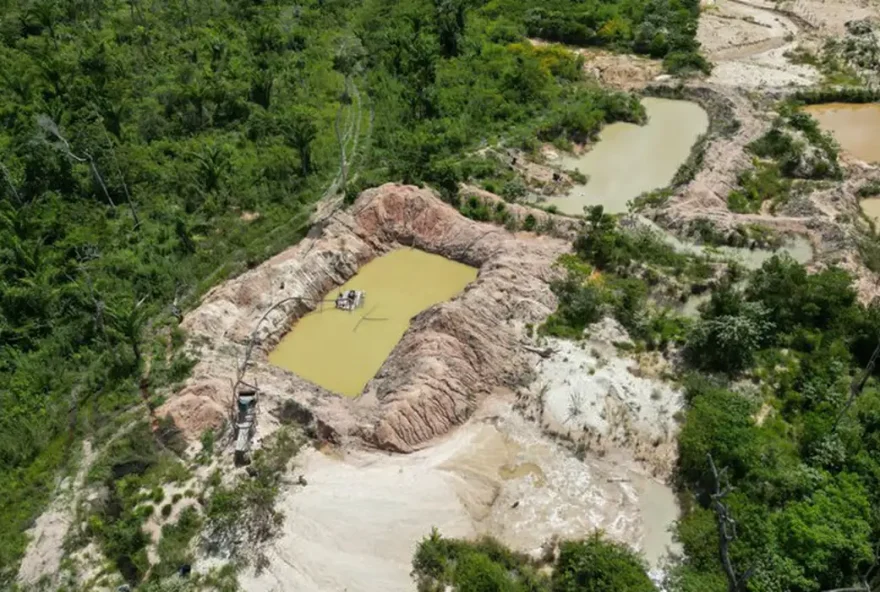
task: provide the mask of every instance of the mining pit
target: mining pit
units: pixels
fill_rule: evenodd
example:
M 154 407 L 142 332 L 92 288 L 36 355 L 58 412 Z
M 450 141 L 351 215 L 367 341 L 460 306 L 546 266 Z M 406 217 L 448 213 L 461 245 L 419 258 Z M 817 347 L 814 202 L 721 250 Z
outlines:
M 241 378 L 260 387 L 262 400 L 257 439 L 269 433 L 278 425 L 272 411 L 290 400 L 308 411 L 322 437 L 342 445 L 350 441 L 382 449 L 408 453 L 465 421 L 484 397 L 497 387 L 515 388 L 532 381 L 534 355 L 524 347 L 523 326 L 542 322 L 556 306 L 549 282 L 559 272 L 552 267 L 559 255 L 571 249 L 568 241 L 526 233 L 514 235 L 498 227 L 469 220 L 428 191 L 407 186 L 389 185 L 365 192 L 350 209 L 335 213 L 302 242 L 243 275 L 212 290 L 183 322 L 198 363 L 184 389 L 157 412 L 170 415 L 187 439 L 194 443 L 206 428 L 219 428 L 229 415 L 233 384 Z M 414 315 L 407 329 L 358 397 L 345 397 L 270 362 L 270 354 L 297 322 L 370 262 L 393 251 L 412 247 L 479 270 L 476 278 L 458 296 Z
M 415 249 L 406 248 L 392 251 L 369 262 L 350 280 L 338 288 L 338 297 L 323 300 L 318 308 L 300 319 L 269 355 L 270 362 L 334 392 L 354 397 L 360 394 L 368 381 L 374 376 L 407 329 L 411 318 L 433 305 L 450 299 L 476 278 L 476 270 L 472 267 Z M 363 295 L 356 308 L 346 309 L 347 297 L 352 294 Z
M 435 526 L 448 536 L 493 535 L 512 548 L 537 555 L 553 537 L 580 538 L 599 530 L 644 552 L 655 570 L 674 546 L 669 527 L 679 515 L 675 497 L 668 486 L 681 396 L 657 380 L 636 378 L 632 364 L 620 361 L 610 339 L 621 339 L 619 327 L 592 330 L 605 370 L 598 372 L 589 395 L 602 409 L 583 408 L 585 413 L 603 416 L 595 425 L 553 416 L 562 401 L 584 385 L 571 380 L 583 371 L 584 358 L 562 342 L 537 347 L 532 330 L 554 310 L 557 302 L 548 284 L 562 272 L 554 265 L 560 255 L 570 251 L 571 239 L 512 232 L 465 218 L 428 190 L 388 184 L 365 192 L 349 209 L 331 214 L 303 242 L 211 291 L 183 321 L 197 364 L 186 386 L 157 412 L 171 417 L 191 443 L 207 428 L 219 428 L 229 417 L 233 384 L 240 379 L 259 386 L 261 397 L 255 444 L 275 430 L 292 404 L 298 420 L 309 424 L 318 440 L 293 460 L 309 484 L 284 490 L 279 504 L 286 517 L 281 536 L 267 548 L 268 568 L 240 576 L 246 590 L 410 590 L 410 562 L 417 544 Z M 311 319 L 329 314 L 338 317 L 338 326 L 328 326 L 325 345 L 331 353 L 353 331 L 384 324 L 362 318 L 394 318 L 397 328 L 374 358 L 379 370 L 364 370 L 351 386 L 337 386 L 317 376 L 278 367 L 275 353 Z M 387 275 L 374 281 L 405 290 L 419 284 L 423 298 L 406 308 L 383 296 L 367 273 L 386 262 L 401 264 L 403 284 Z M 365 304 L 351 312 L 331 309 L 341 289 L 366 290 Z M 663 410 L 640 409 L 658 389 L 664 389 Z M 560 234 L 570 235 L 575 221 L 558 217 Z M 327 374 L 348 372 L 344 359 Z M 614 397 L 616 407 L 605 409 L 605 395 Z M 622 387 L 608 395 L 609 384 Z M 443 289 L 427 290 L 432 281 Z

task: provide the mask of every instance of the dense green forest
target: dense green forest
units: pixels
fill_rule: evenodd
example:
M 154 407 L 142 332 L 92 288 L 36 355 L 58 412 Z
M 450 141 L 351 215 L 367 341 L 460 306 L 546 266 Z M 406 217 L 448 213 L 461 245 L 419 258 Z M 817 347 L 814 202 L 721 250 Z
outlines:
M 4 0 L 0 25 L 0 119 L 0 489 L 0 584 L 12 576 L 26 541 L 24 531 L 44 506 L 81 436 L 108 437 L 121 413 L 154 399 L 163 387 L 185 378 L 191 362 L 178 353 L 183 337 L 175 327 L 182 311 L 210 286 L 265 259 L 302 236 L 313 202 L 347 183 L 349 192 L 384 180 L 429 181 L 454 199 L 456 183 L 470 175 L 461 158 L 478 146 L 503 140 L 532 146 L 537 139 L 585 140 L 613 120 L 641 121 L 644 112 L 632 97 L 603 90 L 583 81 L 579 60 L 561 49 L 531 47 L 527 34 L 666 57 L 670 68 L 701 67 L 695 44 L 697 1 L 627 0 L 619 3 L 560 1 L 538 8 L 524 0 L 305 0 L 301 2 L 241 0 Z M 556 28 L 561 14 L 577 14 L 573 34 Z
M 570 277 L 554 285 L 561 305 L 542 330 L 555 335 L 575 335 L 606 313 L 615 316 L 638 341 L 638 349 L 664 349 L 676 343 L 685 354 L 681 369 L 687 404 L 680 435 L 677 480 L 684 512 L 675 532 L 685 552 L 683 562 L 673 568 L 666 588 L 678 592 L 820 592 L 826 590 L 874 590 L 880 581 L 877 569 L 880 538 L 880 385 L 866 368 L 880 340 L 880 306 L 859 304 L 850 274 L 833 268 L 813 274 L 787 256 L 775 256 L 749 275 L 735 268 L 724 271 L 696 320 L 677 317 L 650 302 L 657 268 L 699 284 L 714 274 L 704 271 L 710 261 L 681 262 L 690 258 L 663 247 L 644 248 L 653 239 L 621 228 L 599 208 L 590 211 L 583 234 L 573 244 L 579 259 L 564 261 Z M 587 279 L 594 267 L 606 275 L 601 285 Z

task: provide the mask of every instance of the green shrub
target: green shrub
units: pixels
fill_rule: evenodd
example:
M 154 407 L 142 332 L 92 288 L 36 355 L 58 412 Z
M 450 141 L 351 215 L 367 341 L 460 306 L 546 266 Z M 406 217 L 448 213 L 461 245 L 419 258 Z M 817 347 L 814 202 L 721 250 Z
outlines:
M 194 556 L 190 549 L 190 544 L 192 540 L 199 532 L 203 521 L 194 507 L 190 506 L 183 510 L 175 524 L 166 524 L 162 528 L 157 551 L 161 562 L 152 568 L 151 579 L 156 580 L 173 575 L 181 565 L 194 563 Z
M 669 72 L 675 74 L 704 73 L 710 73 L 712 69 L 711 63 L 703 56 L 695 51 L 680 51 L 668 54 L 663 60 L 664 68 Z
M 774 207 L 788 200 L 791 189 L 791 181 L 783 177 L 777 164 L 770 162 L 754 161 L 755 169 L 741 172 L 737 177 L 738 188 L 730 193 L 728 197 L 728 206 L 731 211 L 745 213 L 759 211 L 763 202 L 768 199 Z
M 527 189 L 523 181 L 518 176 L 505 182 L 501 189 L 500 195 L 506 200 L 511 201 L 516 201 L 524 198 L 527 194 Z
M 559 303 L 557 311 L 552 314 L 541 328 L 542 333 L 560 337 L 579 338 L 586 326 L 601 319 L 604 305 L 606 298 L 601 289 L 591 283 L 585 283 L 582 276 L 570 273 L 565 279 L 554 282 L 551 287 L 556 295 Z
M 873 180 L 867 182 L 860 187 L 859 188 L 856 193 L 859 198 L 867 198 L 876 196 L 880 194 L 880 181 Z
M 605 540 L 597 534 L 587 540 L 564 542 L 560 545 L 560 553 L 552 578 L 552 592 L 581 592 L 588 591 L 603 592 L 607 591 L 634 592 L 653 592 L 657 590 L 647 575 L 644 561 L 625 545 Z

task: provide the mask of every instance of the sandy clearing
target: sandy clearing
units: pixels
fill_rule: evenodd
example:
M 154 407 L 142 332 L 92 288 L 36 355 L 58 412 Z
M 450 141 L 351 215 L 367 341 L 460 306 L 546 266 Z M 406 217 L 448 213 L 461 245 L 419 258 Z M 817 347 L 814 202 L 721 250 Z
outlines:
M 785 35 L 797 33 L 797 29 L 790 20 L 781 18 L 768 11 L 747 5 L 734 3 L 729 0 L 722 0 L 709 9 L 704 9 L 699 20 L 697 39 L 712 60 L 733 59 L 765 51 L 774 43 L 777 47 L 783 43 Z
M 682 394 L 664 382 L 635 375 L 638 367 L 634 360 L 618 357 L 612 352 L 598 350 L 594 342 L 576 343 L 551 339 L 547 344 L 557 352 L 540 364 L 538 385 L 543 394 L 543 412 L 542 422 L 552 430 L 566 435 L 577 441 L 590 441 L 604 449 L 610 446 L 618 446 L 631 450 L 659 474 L 668 475 L 675 460 L 675 437 L 677 426 L 673 417 L 683 406 Z
M 436 526 L 446 536 L 470 537 L 487 532 L 520 551 L 539 553 L 541 544 L 556 534 L 564 538 L 583 537 L 598 529 L 645 552 L 655 566 L 672 541 L 668 529 L 678 512 L 672 492 L 640 472 L 637 466 L 622 459 L 581 461 L 541 434 L 538 427 L 514 412 L 509 397 L 491 398 L 469 422 L 430 448 L 408 455 L 355 451 L 340 457 L 308 449 L 296 459 L 309 484 L 285 492 L 280 506 L 286 515 L 283 533 L 268 552 L 269 566 L 260 576 L 250 572 L 240 578 L 244 589 L 262 592 L 411 591 L 414 585 L 410 577 L 412 555 L 418 542 Z
M 771 10 L 773 6 L 745 0 L 719 0 L 710 7 L 705 8 L 700 20 L 697 37 L 715 67 L 708 82 L 722 85 L 750 88 L 788 86 L 805 86 L 817 83 L 822 79 L 819 73 L 813 66 L 791 64 L 784 54 L 795 46 L 795 39 L 801 32 L 793 19 Z
M 63 542 L 73 522 L 75 511 L 82 493 L 86 476 L 96 456 L 90 440 L 84 440 L 82 446 L 82 456 L 77 472 L 72 481 L 68 479 L 62 481 L 55 496 L 48 509 L 38 517 L 33 528 L 30 532 L 31 539 L 19 568 L 18 580 L 26 584 L 34 584 L 44 576 L 57 578 L 64 555 Z

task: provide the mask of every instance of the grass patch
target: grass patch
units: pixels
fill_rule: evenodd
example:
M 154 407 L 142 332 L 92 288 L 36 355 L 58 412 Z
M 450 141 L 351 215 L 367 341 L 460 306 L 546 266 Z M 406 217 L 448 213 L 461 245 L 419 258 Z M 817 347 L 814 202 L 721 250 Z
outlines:
M 754 160 L 754 170 L 741 171 L 737 178 L 738 188 L 731 192 L 728 197 L 728 206 L 731 211 L 742 213 L 758 212 L 764 201 L 769 200 L 772 208 L 785 203 L 789 198 L 792 184 L 791 180 L 782 176 L 779 165 L 774 162 Z
M 880 195 L 880 180 L 873 180 L 867 182 L 860 187 L 859 188 L 856 193 L 857 197 L 861 199 L 873 197 Z
M 290 427 L 282 427 L 255 453 L 246 475 L 239 476 L 232 485 L 225 485 L 216 480 L 205 511 L 205 539 L 209 544 L 209 550 L 216 551 L 224 550 L 237 563 L 246 563 L 253 560 L 259 568 L 265 561 L 261 546 L 277 533 L 284 517 L 274 506 L 283 484 L 288 465 L 303 443 L 303 438 L 300 432 Z

